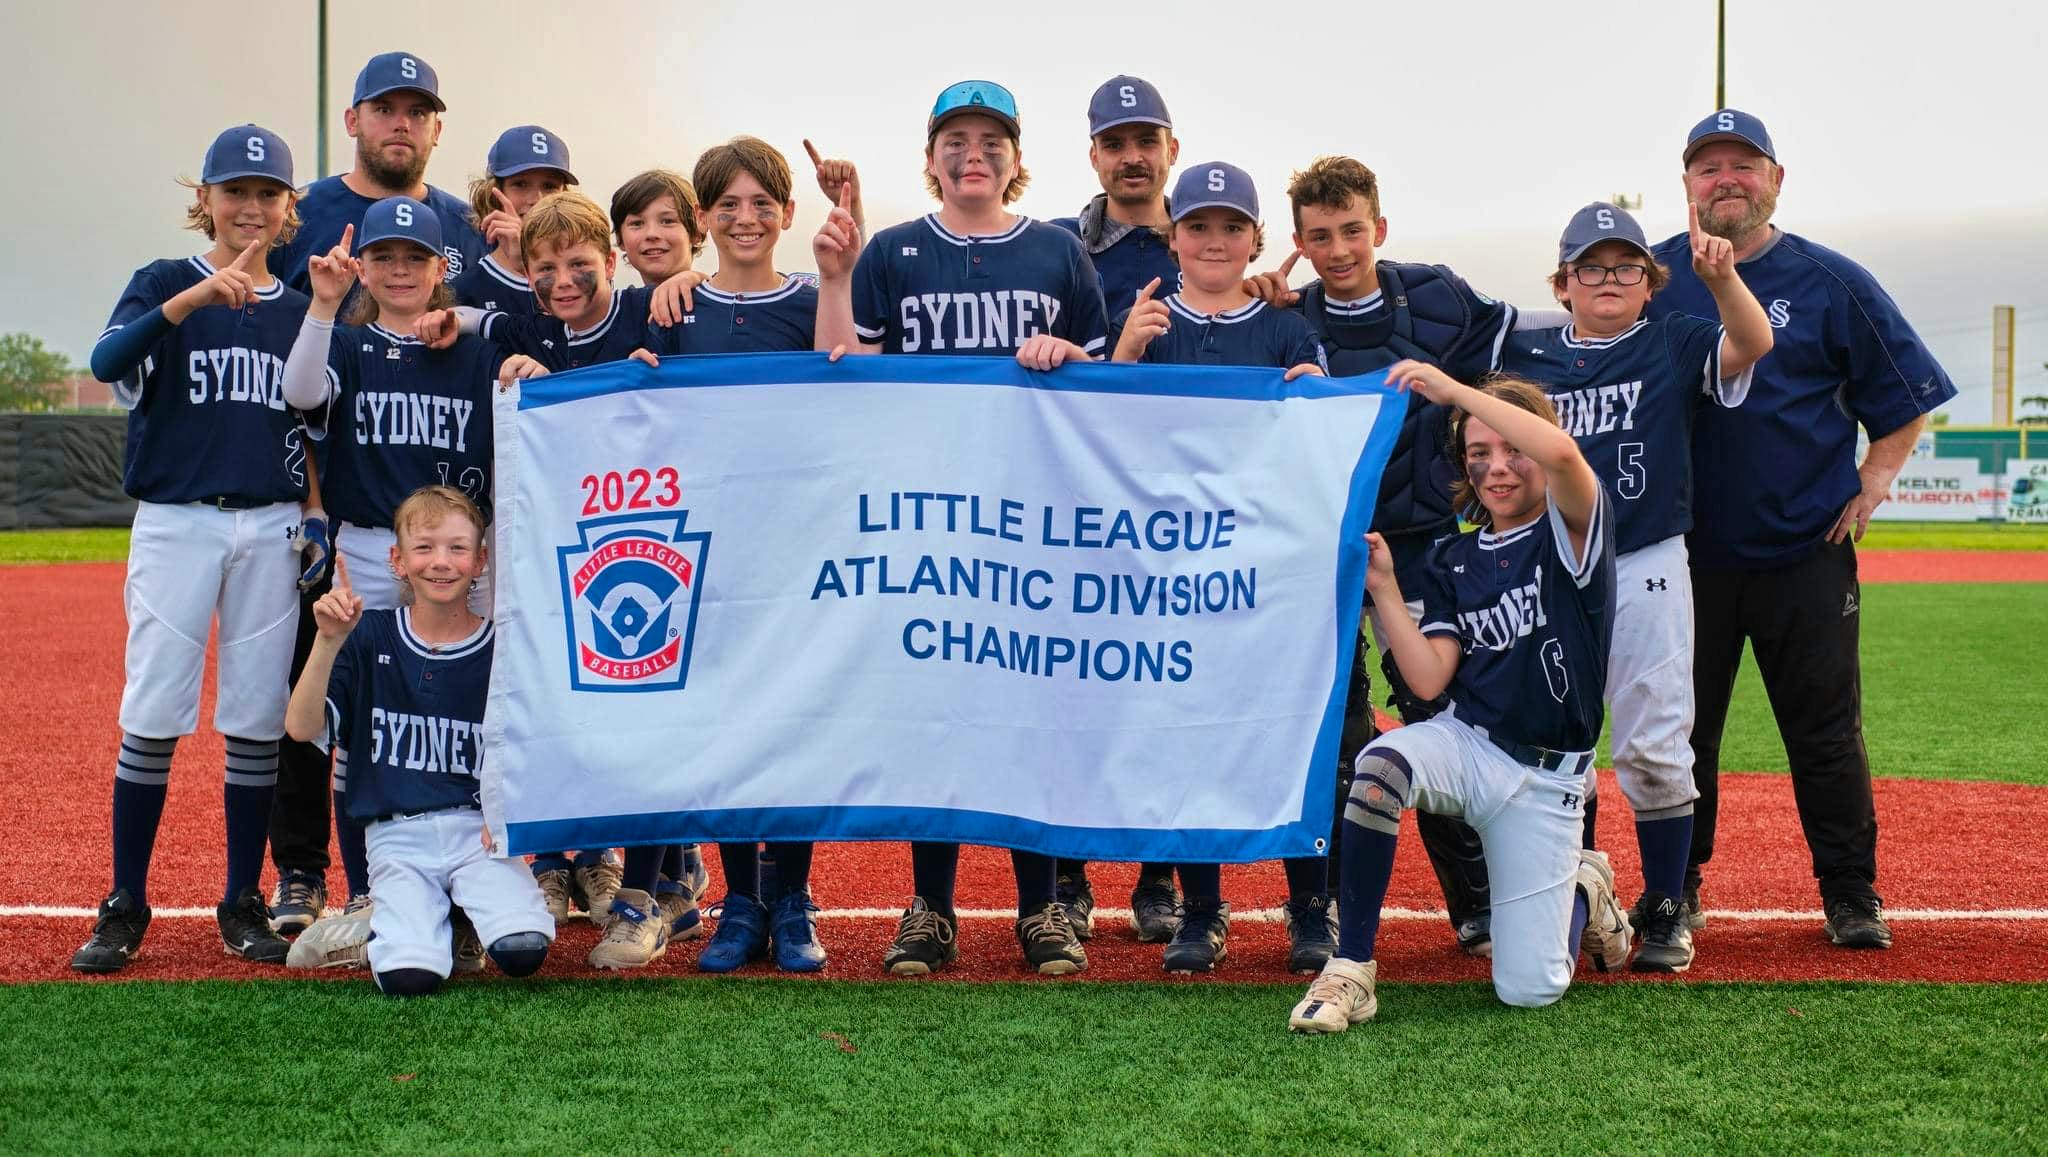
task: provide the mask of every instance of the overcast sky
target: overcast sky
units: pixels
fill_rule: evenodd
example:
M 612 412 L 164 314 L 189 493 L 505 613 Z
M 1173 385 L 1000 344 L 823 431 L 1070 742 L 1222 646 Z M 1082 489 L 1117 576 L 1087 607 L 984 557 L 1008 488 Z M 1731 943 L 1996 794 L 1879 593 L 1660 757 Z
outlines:
M 1380 174 L 1392 259 L 1450 263 L 1487 293 L 1542 305 L 1557 232 L 1576 207 L 1619 192 L 1645 195 L 1641 217 L 1654 240 L 1683 227 L 1679 153 L 1687 127 L 1714 107 L 1714 4 L 1710 1 L 1420 4 L 1168 3 L 1127 22 L 1099 2 L 919 7 L 869 2 L 722 5 L 504 0 L 395 6 L 334 0 L 330 17 L 330 171 L 352 163 L 340 116 L 359 66 L 375 52 L 403 48 L 434 64 L 449 108 L 428 180 L 459 194 L 502 128 L 537 121 L 567 140 L 585 189 L 603 204 L 621 179 L 657 164 L 688 172 L 701 149 L 742 131 L 765 137 L 799 162 L 799 217 L 780 254 L 786 269 L 810 268 L 809 237 L 826 207 L 802 162 L 802 139 L 860 163 L 871 224 L 881 226 L 928 210 L 920 176 L 924 118 L 937 91 L 958 78 L 994 78 L 1018 95 L 1032 186 L 1018 210 L 1040 218 L 1072 214 L 1097 189 L 1086 159 L 1085 104 L 1095 84 L 1120 71 L 1152 79 L 1171 105 L 1184 161 L 1227 159 L 1253 172 L 1283 256 L 1288 174 L 1321 152 L 1351 153 Z M 2020 308 L 2019 394 L 2048 394 L 2048 157 L 2039 74 L 2048 16 L 2036 3 L 1730 1 L 1729 103 L 1764 117 L 1788 171 L 1777 222 L 1860 260 L 1893 292 L 1962 388 L 1951 421 L 1987 420 L 1991 306 Z M 151 259 L 198 251 L 204 240 L 179 229 L 189 194 L 178 187 L 219 129 L 250 120 L 284 134 L 304 184 L 316 171 L 315 3 L 301 0 L 235 6 L 231 22 L 191 6 L 83 1 L 65 6 L 9 4 L 0 16 L 0 59 L 14 95 L 4 139 L 13 179 L 1 195 L 9 276 L 0 291 L 0 331 L 29 330 L 82 361 L 131 270 Z

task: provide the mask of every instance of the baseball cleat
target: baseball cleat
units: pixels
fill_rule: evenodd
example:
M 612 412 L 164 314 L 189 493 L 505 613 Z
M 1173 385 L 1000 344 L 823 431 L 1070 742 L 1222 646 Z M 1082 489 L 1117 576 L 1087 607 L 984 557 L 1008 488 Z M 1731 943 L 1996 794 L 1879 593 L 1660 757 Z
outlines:
M 685 887 L 693 901 L 700 903 L 709 886 L 709 876 L 699 846 L 695 844 L 684 844 L 682 852 L 682 880 L 676 881 Z
M 702 915 L 696 898 L 685 886 L 662 879 L 657 885 L 655 896 L 656 907 L 669 926 L 668 937 L 672 942 L 692 939 L 702 936 L 705 931 L 702 921 Z
M 1824 930 L 1831 942 L 1839 947 L 1885 949 L 1892 947 L 1892 932 L 1883 917 L 1881 902 L 1874 898 L 1840 897 L 1827 902 Z
M 1087 969 L 1087 958 L 1062 905 L 1053 900 L 1043 904 L 1016 922 L 1015 931 L 1026 962 L 1042 975 L 1069 975 Z
M 485 966 L 485 950 L 474 924 L 461 907 L 451 905 L 451 913 L 453 972 L 463 974 L 481 972 Z
M 766 910 L 752 897 L 730 893 L 719 905 L 717 928 L 700 953 L 696 965 L 700 971 L 719 973 L 731 972 L 766 955 L 770 938 Z
M 137 954 L 151 919 L 151 908 L 137 902 L 127 889 L 116 889 L 100 903 L 92 937 L 74 953 L 70 965 L 76 971 L 93 974 L 105 974 L 119 971 Z
M 1309 1033 L 1343 1033 L 1352 1025 L 1372 1019 L 1376 1014 L 1376 961 L 1357 962 L 1333 956 L 1309 988 L 1307 995 L 1293 1008 L 1289 1020 L 1290 1031 Z
M 272 911 L 271 926 L 279 935 L 292 936 L 302 932 L 322 916 L 327 896 L 324 877 L 321 873 L 291 870 L 279 874 L 270 907 Z
M 1588 901 L 1588 920 L 1581 938 L 1581 947 L 1599 972 L 1619 971 L 1627 964 L 1631 939 L 1629 923 L 1614 894 L 1613 874 L 1607 855 L 1596 850 L 1581 850 L 1576 882 Z
M 1164 971 L 1181 974 L 1212 972 L 1228 955 L 1227 944 L 1229 903 L 1192 900 L 1184 903 L 1178 928 L 1162 955 Z
M 1670 896 L 1648 892 L 1637 904 L 1638 911 L 1629 920 L 1640 944 L 1629 968 L 1637 972 L 1683 973 L 1690 967 L 1695 954 L 1692 932 L 1687 922 L 1681 902 Z
M 784 892 L 773 909 L 773 949 L 776 965 L 780 971 L 802 973 L 820 971 L 826 966 L 827 954 L 816 938 L 815 917 L 818 909 L 806 890 Z
M 1072 927 L 1076 939 L 1084 942 L 1092 939 L 1095 902 L 1090 881 L 1084 876 L 1060 875 L 1056 883 L 1056 897 L 1061 907 L 1065 910 L 1068 922 Z
M 1163 943 L 1172 940 L 1178 928 L 1181 916 L 1180 894 L 1169 876 L 1150 879 L 1141 879 L 1131 895 L 1131 921 L 1138 940 L 1143 943 Z
M 1288 967 L 1291 972 L 1304 975 L 1319 973 L 1335 952 L 1337 927 L 1335 907 L 1329 895 L 1317 895 L 1298 903 L 1290 899 L 1284 906 L 1283 913 L 1290 943 Z
M 668 927 L 650 895 L 643 890 L 619 888 L 615 890 L 604 934 L 589 953 L 588 962 L 593 968 L 617 970 L 645 967 L 665 954 L 668 941 Z
M 572 897 L 579 899 L 591 923 L 606 927 L 614 914 L 613 902 L 623 882 L 622 863 L 615 849 L 605 849 L 596 859 L 578 862 L 574 865 Z
M 1688 927 L 1696 931 L 1704 928 L 1707 924 L 1700 897 L 1700 886 L 1696 881 L 1685 885 L 1681 901 L 1681 905 L 1685 913 Z
M 216 916 L 225 952 L 256 963 L 284 964 L 291 945 L 271 928 L 271 913 L 258 887 L 252 885 L 244 888 L 232 903 L 217 905 Z
M 571 872 L 567 869 L 549 869 L 535 873 L 535 879 L 541 890 L 546 907 L 558 926 L 570 918 L 572 883 Z
M 913 976 L 930 974 L 957 958 L 957 922 L 954 916 L 933 911 L 922 897 L 915 897 L 901 918 L 895 939 L 883 958 L 884 968 L 893 975 Z
M 1460 950 L 1472 957 L 1490 959 L 1492 955 L 1492 942 L 1490 928 L 1490 909 L 1485 909 L 1474 916 L 1456 924 L 1454 933 Z
M 372 899 L 368 894 L 351 897 L 342 913 L 317 920 L 293 941 L 285 960 L 287 968 L 302 969 L 356 968 L 367 967 L 372 907 Z

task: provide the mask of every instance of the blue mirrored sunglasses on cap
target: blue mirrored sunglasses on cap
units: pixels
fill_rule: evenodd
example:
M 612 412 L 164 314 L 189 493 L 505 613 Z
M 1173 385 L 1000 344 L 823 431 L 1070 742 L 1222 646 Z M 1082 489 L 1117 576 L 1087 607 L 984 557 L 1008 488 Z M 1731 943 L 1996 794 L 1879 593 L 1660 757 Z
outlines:
M 957 83 L 943 90 L 935 102 L 928 123 L 928 136 L 935 134 L 945 120 L 957 115 L 972 114 L 986 115 L 1004 125 L 1014 138 L 1022 136 L 1015 98 L 1005 87 L 990 81 L 971 80 Z

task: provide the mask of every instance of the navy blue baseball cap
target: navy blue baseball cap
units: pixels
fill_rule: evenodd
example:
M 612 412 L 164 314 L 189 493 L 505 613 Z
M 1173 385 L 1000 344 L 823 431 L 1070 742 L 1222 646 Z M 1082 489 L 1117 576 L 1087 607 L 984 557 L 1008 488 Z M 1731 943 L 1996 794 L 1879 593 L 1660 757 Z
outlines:
M 569 150 L 565 142 L 555 134 L 538 125 L 524 125 L 508 129 L 498 137 L 488 153 L 487 170 L 491 177 L 500 178 L 535 169 L 553 169 L 562 172 L 569 184 L 578 184 L 577 180 L 570 168 Z
M 1247 172 L 1226 162 L 1214 161 L 1184 167 L 1176 182 L 1170 199 L 1172 220 L 1177 222 L 1198 209 L 1221 206 L 1238 211 L 1255 222 L 1259 220 L 1259 204 L 1254 182 Z
M 294 187 L 292 155 L 284 140 L 271 131 L 251 123 L 224 130 L 214 141 L 206 153 L 201 175 L 202 184 L 213 185 L 239 178 L 258 177 L 276 181 L 290 188 Z
M 445 111 L 446 106 L 439 96 L 437 75 L 429 64 L 415 55 L 403 52 L 388 52 L 372 57 L 359 73 L 355 85 L 352 105 L 395 91 L 406 90 L 418 91 L 429 98 L 437 111 Z
M 1004 87 L 991 81 L 969 80 L 950 85 L 938 95 L 928 121 L 928 139 L 936 134 L 945 121 L 959 115 L 974 114 L 988 116 L 1004 126 L 1015 140 L 1021 140 L 1021 127 L 1014 96 Z
M 394 196 L 377 201 L 366 210 L 355 236 L 355 252 L 359 254 L 369 246 L 380 241 L 397 240 L 407 241 L 421 246 L 437 257 L 443 255 L 443 233 L 437 214 L 423 202 L 407 196 Z
M 1734 141 L 1748 145 L 1776 164 L 1775 150 L 1769 135 L 1760 119 L 1750 114 L 1730 108 L 1718 110 L 1696 124 L 1688 135 L 1682 161 L 1689 164 L 1691 158 L 1702 146 L 1719 141 Z
M 1164 99 L 1153 85 L 1143 79 L 1127 75 L 1118 75 L 1105 82 L 1095 90 L 1089 105 L 1089 132 L 1091 137 L 1117 126 L 1135 123 L 1148 123 L 1171 129 L 1172 123 Z
M 1647 256 L 1654 256 L 1641 226 L 1629 212 L 1609 202 L 1594 202 L 1577 211 L 1566 226 L 1559 243 L 1559 263 L 1575 262 L 1590 249 L 1604 242 L 1615 241 L 1631 246 Z

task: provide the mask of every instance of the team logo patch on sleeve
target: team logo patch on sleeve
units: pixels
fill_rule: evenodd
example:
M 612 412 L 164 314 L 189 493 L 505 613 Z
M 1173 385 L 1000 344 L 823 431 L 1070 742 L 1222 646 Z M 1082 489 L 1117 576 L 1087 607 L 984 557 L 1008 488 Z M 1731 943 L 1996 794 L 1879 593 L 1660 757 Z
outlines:
M 688 511 L 672 510 L 653 514 L 629 514 L 590 519 L 578 523 L 579 543 L 558 549 L 570 655 L 571 689 L 604 692 L 681 690 L 686 683 L 709 532 L 683 533 Z

